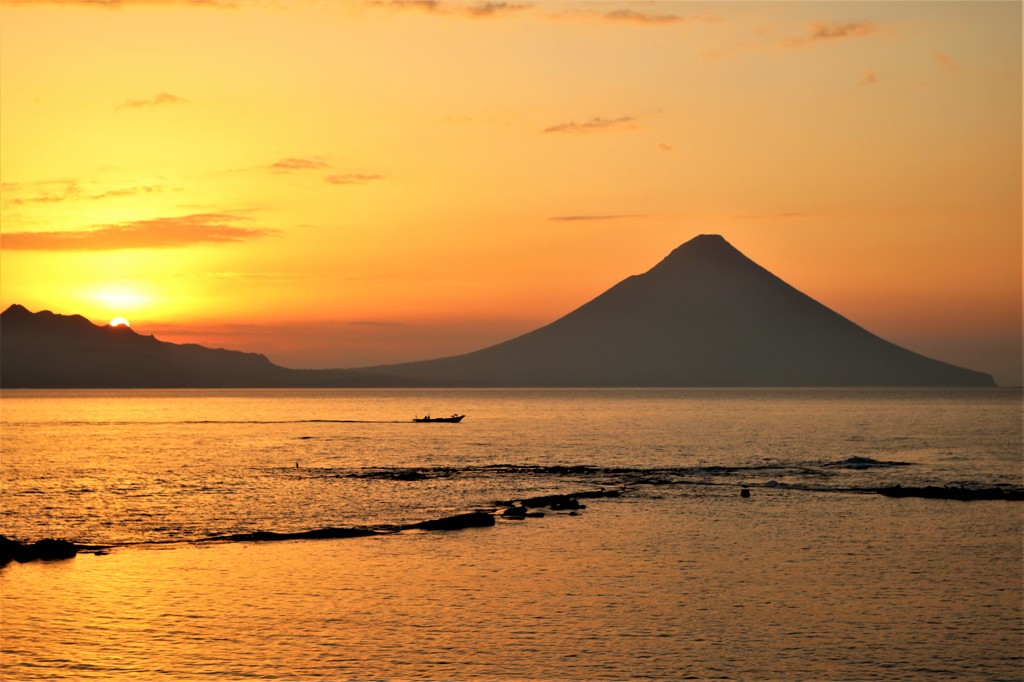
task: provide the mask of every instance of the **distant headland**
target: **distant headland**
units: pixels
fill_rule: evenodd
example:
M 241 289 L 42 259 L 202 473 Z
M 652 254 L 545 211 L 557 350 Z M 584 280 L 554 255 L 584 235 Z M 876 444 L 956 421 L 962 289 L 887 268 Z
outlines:
M 66 316 L 12 305 L 0 315 L 0 386 L 6 388 L 373 387 L 798 387 L 861 386 L 995 386 L 992 376 L 931 359 L 882 339 L 800 292 L 749 259 L 718 235 L 700 235 L 678 247 L 646 273 L 627 278 L 584 305 L 548 325 L 511 340 L 467 354 L 431 360 L 354 369 L 318 370 L 291 369 L 272 364 L 264 355 L 166 342 L 138 334 L 127 326 L 98 326 L 77 315 Z

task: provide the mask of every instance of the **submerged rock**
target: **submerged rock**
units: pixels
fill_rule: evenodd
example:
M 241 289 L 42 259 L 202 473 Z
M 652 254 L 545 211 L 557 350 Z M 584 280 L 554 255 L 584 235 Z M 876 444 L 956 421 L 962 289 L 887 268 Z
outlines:
M 541 512 L 530 512 L 527 507 L 520 505 L 515 505 L 504 510 L 501 514 L 503 518 L 518 520 L 528 518 L 542 518 L 546 515 Z
M 411 524 L 403 527 L 407 529 L 438 530 L 455 530 L 473 527 L 486 527 L 495 525 L 496 521 L 493 515 L 485 512 L 472 512 Z
M 876 460 L 869 457 L 857 456 L 853 456 L 840 461 L 827 463 L 825 466 L 835 467 L 856 470 L 905 466 L 909 466 L 913 463 L 901 461 L 888 461 Z
M 621 490 L 606 490 L 602 489 L 594 491 L 585 491 L 563 494 L 552 494 L 507 501 L 496 501 L 497 505 L 510 507 L 517 501 L 525 507 L 533 508 L 544 507 L 555 509 L 557 505 L 570 505 L 559 507 L 563 509 L 577 509 L 586 507 L 573 507 L 573 503 L 578 504 L 578 499 L 602 498 L 613 498 L 622 496 Z
M 394 480 L 403 481 L 418 481 L 425 480 L 429 477 L 421 472 L 414 470 L 409 470 L 407 471 L 402 471 L 396 472 L 390 477 Z
M 970 488 L 943 486 L 904 487 L 898 484 L 894 486 L 879 488 L 874 492 L 889 497 L 912 497 L 934 499 L 948 499 L 965 501 L 984 500 L 1024 501 L 1024 490 L 1005 490 L 1001 488 Z
M 250 542 L 261 542 L 303 539 L 336 539 L 371 536 L 379 534 L 378 531 L 358 528 L 329 528 L 324 528 L 298 532 L 287 532 L 283 533 L 268 531 L 256 531 L 249 533 L 236 534 L 225 536 L 215 536 L 207 539 L 213 541 Z
M 502 513 L 502 517 L 515 518 L 524 518 L 527 516 L 528 510 L 525 506 L 519 505 L 506 508 Z

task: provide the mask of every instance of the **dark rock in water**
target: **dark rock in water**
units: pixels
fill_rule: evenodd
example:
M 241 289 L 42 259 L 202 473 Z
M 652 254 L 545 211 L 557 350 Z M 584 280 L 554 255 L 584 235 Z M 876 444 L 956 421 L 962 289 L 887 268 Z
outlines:
M 391 477 L 393 480 L 404 481 L 419 481 L 427 479 L 427 475 L 419 471 L 413 470 L 394 472 Z
M 32 545 L 32 549 L 37 558 L 43 560 L 60 560 L 75 557 L 79 549 L 75 544 L 65 540 L 55 539 L 43 539 L 36 542 Z
M 857 456 L 853 456 L 840 461 L 828 463 L 825 466 L 837 467 L 856 470 L 875 468 L 882 468 L 902 466 L 911 466 L 910 462 L 876 460 L 868 457 Z
M 603 490 L 586 491 L 563 494 L 555 494 L 531 497 L 518 500 L 523 506 L 531 508 L 548 507 L 555 509 L 554 505 L 579 504 L 575 500 L 593 498 L 612 498 L 621 496 L 621 490 Z M 499 501 L 494 504 L 501 506 L 512 506 L 515 501 Z M 582 508 L 569 506 L 562 509 Z
M 212 541 L 221 540 L 236 542 L 262 542 L 304 539 L 338 539 L 370 536 L 379 534 L 377 531 L 357 528 L 323 528 L 299 532 L 282 533 L 267 531 L 257 531 L 250 533 L 235 534 L 226 536 L 215 536 L 207 539 Z
M 40 560 L 60 560 L 72 558 L 77 555 L 79 547 L 73 543 L 65 540 L 53 539 L 43 539 L 33 543 L 24 543 L 10 539 L 4 536 L 0 536 L 0 567 L 12 561 L 25 562 Z
M 1006 490 L 999 488 L 991 488 L 975 489 L 959 487 L 943 486 L 905 487 L 898 485 L 876 489 L 876 493 L 890 497 L 911 497 L 935 499 L 946 499 L 966 501 L 981 500 L 995 500 L 1018 501 L 1024 500 L 1024 490 Z
M 412 524 L 402 527 L 406 529 L 441 530 L 455 530 L 473 527 L 486 527 L 495 525 L 496 521 L 493 515 L 485 512 L 471 512 Z
M 748 498 L 750 497 L 750 493 L 749 489 L 745 488 L 743 488 L 740 493 L 740 496 L 744 498 Z
M 494 516 L 484 512 L 474 512 L 450 517 L 401 526 L 379 527 L 375 529 L 363 528 L 340 528 L 330 527 L 297 532 L 283 532 L 261 531 L 209 537 L 205 541 L 252 542 L 266 542 L 313 539 L 339 539 L 374 536 L 388 534 L 403 530 L 416 528 L 428 530 L 451 530 L 470 527 L 490 526 L 495 524 Z
M 513 506 L 506 509 L 502 512 L 502 517 L 513 518 L 525 518 L 529 510 L 525 506 L 517 505 L 518 506 Z
M 585 509 L 587 505 L 583 505 L 576 499 L 571 497 L 565 500 L 556 502 L 550 505 L 550 509 L 554 511 L 571 510 L 576 510 Z
M 618 498 L 622 494 L 620 490 L 606 490 L 602 489 L 595 491 L 586 491 L 571 493 L 567 496 L 574 498 L 581 499 L 606 498 Z
M 24 547 L 23 543 L 10 539 L 5 536 L 0 536 L 0 567 L 10 562 L 18 559 L 24 551 Z

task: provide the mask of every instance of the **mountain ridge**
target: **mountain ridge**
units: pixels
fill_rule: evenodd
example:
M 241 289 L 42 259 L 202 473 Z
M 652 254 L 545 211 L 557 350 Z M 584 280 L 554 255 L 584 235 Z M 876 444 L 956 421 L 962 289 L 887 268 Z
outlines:
M 908 386 L 995 386 L 992 376 L 922 356 L 875 335 L 798 290 L 747 257 L 719 235 L 704 234 L 683 243 L 646 272 L 629 277 L 551 323 L 507 341 L 469 353 L 423 361 L 334 370 L 301 370 L 276 366 L 265 355 L 163 342 L 127 328 L 94 325 L 83 317 L 57 315 L 49 311 L 34 313 L 15 303 L 0 315 L 0 387 L 435 387 Z
M 259 387 L 394 386 L 394 379 L 352 370 L 307 370 L 284 368 L 272 363 L 265 355 L 189 344 L 173 344 L 139 334 L 126 326 L 95 325 L 80 315 L 60 315 L 47 310 L 33 313 L 16 303 L 0 314 L 0 388 L 255 388 Z

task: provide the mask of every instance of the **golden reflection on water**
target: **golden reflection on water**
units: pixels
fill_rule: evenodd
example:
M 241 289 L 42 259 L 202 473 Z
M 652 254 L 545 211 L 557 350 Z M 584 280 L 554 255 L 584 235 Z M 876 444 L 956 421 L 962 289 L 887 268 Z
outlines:
M 594 500 L 581 516 L 556 515 L 453 533 L 410 532 L 381 538 L 120 550 L 108 556 L 81 556 L 67 563 L 12 565 L 1 571 L 4 678 L 193 679 L 208 674 L 224 680 L 258 676 L 274 679 L 625 679 L 643 676 L 659 678 L 816 679 L 1015 678 L 1021 666 L 1021 511 L 1018 504 L 906 500 L 761 490 L 748 500 L 706 488 L 665 490 L 673 499 Z

